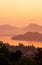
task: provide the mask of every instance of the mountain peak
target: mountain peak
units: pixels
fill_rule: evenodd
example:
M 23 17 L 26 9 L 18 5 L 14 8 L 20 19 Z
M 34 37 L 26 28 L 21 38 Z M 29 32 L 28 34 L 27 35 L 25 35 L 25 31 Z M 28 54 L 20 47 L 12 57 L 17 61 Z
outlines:
M 2 27 L 11 27 L 11 25 L 7 24 L 3 24 L 5 25 L 0 25 Z
M 37 24 L 32 24 L 32 22 L 29 26 L 29 27 L 33 26 L 31 27 L 36 26 L 41 26 Z

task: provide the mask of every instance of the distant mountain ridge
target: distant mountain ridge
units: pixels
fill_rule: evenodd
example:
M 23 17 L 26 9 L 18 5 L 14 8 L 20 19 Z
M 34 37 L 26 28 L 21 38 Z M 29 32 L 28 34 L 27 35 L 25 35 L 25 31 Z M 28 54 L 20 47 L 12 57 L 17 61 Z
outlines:
M 21 35 L 14 36 L 13 35 L 12 40 L 16 40 L 27 41 L 42 41 L 42 34 L 41 34 L 37 32 L 26 32 L 25 34 Z
M 37 32 L 42 33 L 42 26 L 35 24 L 31 24 L 29 25 L 22 30 L 26 30 L 28 32 Z
M 14 26 L 8 25 L 1 25 L 0 28 L 0 35 L 4 36 L 5 35 L 13 35 L 18 34 L 16 33 L 18 28 Z
M 20 28 L 14 26 L 8 25 L 0 25 L 0 35 L 2 36 L 5 35 L 3 36 L 8 35 L 15 35 L 24 34 L 26 32 L 37 32 L 42 33 L 42 26 L 35 24 L 31 24 L 27 26 L 23 28 L 24 27 Z

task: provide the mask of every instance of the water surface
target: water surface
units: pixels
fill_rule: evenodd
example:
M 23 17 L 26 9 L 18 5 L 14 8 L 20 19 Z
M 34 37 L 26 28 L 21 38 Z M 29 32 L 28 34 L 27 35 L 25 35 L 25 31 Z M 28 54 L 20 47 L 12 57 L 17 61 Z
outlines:
M 0 41 L 3 41 L 5 43 L 9 43 L 11 45 L 15 45 L 15 46 L 19 44 L 20 43 L 24 44 L 25 46 L 30 45 L 30 46 L 33 45 L 36 47 L 42 47 L 42 42 L 39 42 L 35 41 L 37 42 L 31 41 L 21 41 L 13 40 L 12 41 L 11 36 L 0 36 Z

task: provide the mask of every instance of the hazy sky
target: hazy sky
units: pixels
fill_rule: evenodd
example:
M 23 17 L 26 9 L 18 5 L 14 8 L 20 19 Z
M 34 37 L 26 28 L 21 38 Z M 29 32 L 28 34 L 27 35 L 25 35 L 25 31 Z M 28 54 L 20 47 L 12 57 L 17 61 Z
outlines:
M 18 26 L 25 26 L 29 24 L 30 23 L 34 23 L 42 25 L 42 0 L 0 0 L 0 22 L 1 26 L 3 24 L 8 24 Z

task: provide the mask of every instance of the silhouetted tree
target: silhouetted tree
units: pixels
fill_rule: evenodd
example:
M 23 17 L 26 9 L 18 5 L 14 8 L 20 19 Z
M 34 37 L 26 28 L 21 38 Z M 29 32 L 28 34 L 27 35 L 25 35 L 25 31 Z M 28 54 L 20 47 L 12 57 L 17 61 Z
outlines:
M 15 60 L 19 60 L 21 57 L 22 53 L 20 51 L 16 51 L 15 54 Z
M 15 51 L 17 52 L 11 52 L 11 56 L 10 54 L 11 60 L 18 61 L 20 58 L 22 54 L 20 51 Z
M 0 65 L 42 65 L 42 48 L 36 48 L 34 50 L 36 50 L 37 52 L 34 52 L 35 54 L 34 54 L 35 56 L 33 56 L 33 58 L 31 58 L 31 56 L 30 57 L 28 57 L 29 55 L 27 56 L 22 54 L 21 52 L 23 51 L 20 51 L 17 49 L 15 50 L 15 52 L 12 51 L 9 51 L 9 49 L 11 46 L 9 46 L 9 48 L 8 47 L 7 45 L 4 44 L 3 42 L 0 42 Z M 28 50 L 29 47 L 26 47 L 20 44 L 19 49 L 21 48 L 24 49 L 23 53 L 24 53 L 25 49 Z M 18 48 L 17 46 L 15 48 Z M 27 51 L 27 53 L 29 52 Z M 30 47 L 31 50 L 31 47 Z M 32 46 L 32 47 L 34 47 Z M 13 48 L 13 47 L 12 47 Z M 33 49 L 33 48 L 32 48 Z M 25 52 L 26 53 L 26 52 Z
M 0 65 L 11 65 L 11 63 L 9 59 L 9 51 L 7 47 L 8 46 L 4 46 L 6 45 L 2 42 L 0 42 Z
M 35 53 L 35 57 L 34 60 L 36 64 L 37 65 L 42 65 L 42 52 L 41 48 L 38 48 L 37 51 L 39 52 Z
M 21 60 L 20 65 L 33 65 L 32 61 L 30 61 L 32 60 L 27 57 L 23 57 Z

